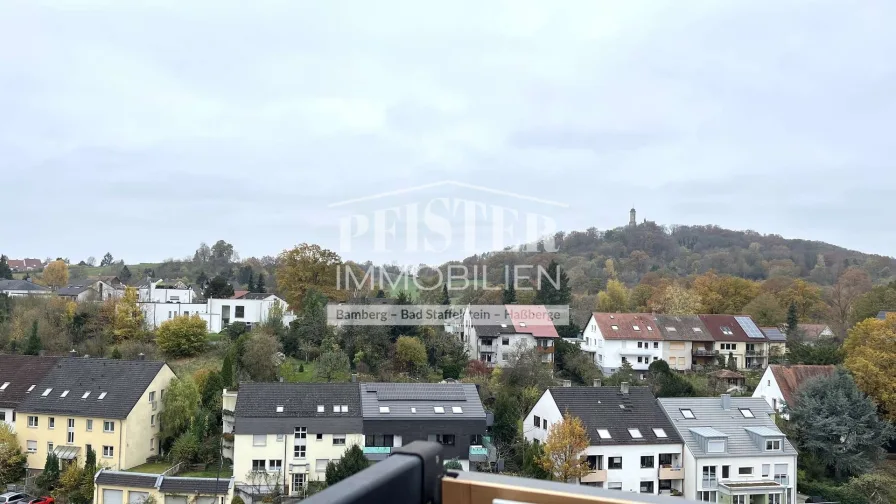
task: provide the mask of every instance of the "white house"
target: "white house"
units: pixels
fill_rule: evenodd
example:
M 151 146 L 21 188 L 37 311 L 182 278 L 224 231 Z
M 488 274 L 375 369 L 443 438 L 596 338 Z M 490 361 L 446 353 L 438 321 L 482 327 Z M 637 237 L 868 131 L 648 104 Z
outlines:
M 784 412 L 787 405 L 792 405 L 799 387 L 806 382 L 818 377 L 829 376 L 835 371 L 836 367 L 832 365 L 791 365 L 787 366 L 777 365 L 771 365 L 765 371 L 752 397 L 765 399 L 771 408 L 787 420 L 789 415 Z
M 659 403 L 684 443 L 684 499 L 731 504 L 796 504 L 796 486 L 797 452 L 772 419 L 774 412 L 765 400 L 760 398 L 734 398 L 726 394 L 718 398 L 660 398 Z
M 626 382 L 620 387 L 554 387 L 547 390 L 527 415 L 523 425 L 524 435 L 527 440 L 541 443 L 545 441 L 552 427 L 558 423 L 566 413 L 579 418 L 586 428 L 591 445 L 583 452 L 592 471 L 580 480 L 580 484 L 632 492 L 655 494 L 668 494 L 681 492 L 685 474 L 682 464 L 682 440 L 647 387 L 630 387 Z
M 612 374 L 620 368 L 623 362 L 628 362 L 637 373 L 644 379 L 650 363 L 663 358 L 663 336 L 657 328 L 654 318 L 649 314 L 625 313 L 602 313 L 594 312 L 583 332 L 586 345 L 595 349 L 596 363 L 605 374 Z
M 140 302 L 141 307 L 145 313 L 147 324 L 151 327 L 155 328 L 165 321 L 180 316 L 187 316 L 198 315 L 207 323 L 209 332 L 219 333 L 227 325 L 237 322 L 244 322 L 250 329 L 253 325 L 266 321 L 273 307 L 278 305 L 283 311 L 283 322 L 286 326 L 297 317 L 288 310 L 288 306 L 286 302 L 275 295 L 267 293 L 250 293 L 239 299 L 211 299 L 201 302 L 181 303 L 169 302 Z
M 560 337 L 552 323 L 545 323 L 547 312 L 543 305 L 505 305 L 506 312 L 509 316 L 504 321 L 474 321 L 469 308 L 464 311 L 462 339 L 472 358 L 477 358 L 490 366 L 506 366 L 511 353 L 523 348 L 537 347 L 542 354 L 542 362 L 553 363 L 554 341 Z
M 17 297 L 37 295 L 48 295 L 53 294 L 51 290 L 45 287 L 38 285 L 26 280 L 0 280 L 0 294 L 5 294 L 11 297 Z
M 169 283 L 161 279 L 157 280 L 150 280 L 138 287 L 139 302 L 170 303 L 193 303 L 198 297 L 193 289 L 182 282 Z

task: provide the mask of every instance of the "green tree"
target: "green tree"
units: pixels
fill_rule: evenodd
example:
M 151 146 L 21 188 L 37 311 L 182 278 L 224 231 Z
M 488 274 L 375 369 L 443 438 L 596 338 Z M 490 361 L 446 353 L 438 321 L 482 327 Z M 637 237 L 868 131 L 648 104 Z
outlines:
M 245 350 L 241 360 L 241 368 L 247 372 L 252 380 L 261 382 L 274 381 L 277 377 L 279 362 L 275 361 L 276 356 L 281 350 L 281 345 L 273 335 L 260 332 L 254 332 L 246 343 Z
M 390 336 L 393 341 L 397 340 L 399 336 L 412 336 L 417 334 L 418 328 L 417 326 L 412 326 L 394 325 L 390 327 Z M 410 306 L 414 305 L 414 301 L 409 293 L 403 290 L 400 290 L 397 295 L 395 305 L 400 306 Z
M 662 360 L 658 360 L 651 363 L 648 369 L 649 373 L 649 377 L 648 381 L 653 393 L 657 397 L 692 397 L 697 396 L 696 390 L 685 378 L 671 370 L 667 362 Z
M 463 470 L 463 466 L 458 460 L 457 458 L 453 458 L 445 461 L 444 466 L 446 470 Z
M 112 265 L 114 261 L 114 259 L 111 253 L 107 252 L 104 256 L 100 263 L 100 267 L 103 267 Z
M 761 293 L 751 301 L 744 307 L 743 312 L 751 316 L 759 326 L 767 326 L 776 327 L 786 319 L 787 313 L 781 306 L 777 298 L 769 293 Z
M 117 345 L 116 347 L 114 347 L 111 353 L 110 358 L 114 360 L 121 360 L 122 358 L 122 354 L 120 349 Z
M 197 314 L 189 316 L 178 316 L 162 322 L 157 331 L 156 340 L 159 347 L 167 356 L 174 358 L 190 357 L 199 354 L 207 347 L 207 323 Z
M 497 395 L 493 409 L 494 419 L 492 430 L 496 440 L 500 444 L 504 446 L 511 445 L 516 439 L 519 431 L 518 426 L 521 415 L 521 409 L 517 398 L 510 392 L 502 389 Z
M 854 301 L 852 313 L 848 324 L 852 326 L 860 322 L 869 318 L 874 318 L 881 311 L 896 311 L 896 285 L 892 284 L 885 286 L 877 286 L 861 296 Z
M 883 459 L 885 452 L 881 447 L 894 438 L 894 427 L 878 417 L 876 404 L 859 389 L 852 377 L 845 369 L 839 368 L 834 374 L 804 382 L 798 390 L 794 405 L 787 405 L 795 440 L 801 454 L 810 455 L 827 469 L 830 475 L 841 481 L 850 476 L 857 476 L 870 472 Z
M 799 322 L 798 310 L 796 302 L 791 302 L 788 307 L 786 318 L 786 325 L 785 334 L 787 335 L 788 341 L 800 341 L 799 328 L 798 326 Z
M 516 280 L 515 278 L 513 266 L 509 266 L 509 277 L 506 282 L 505 286 L 502 292 L 502 304 L 515 304 L 517 301 L 515 286 Z
M 222 385 L 227 388 L 233 387 L 235 385 L 234 378 L 234 369 L 233 356 L 231 352 L 227 352 L 223 360 L 220 375 Z
M 259 293 L 267 293 L 265 282 L 265 277 L 263 273 L 259 273 L 255 286 L 255 290 L 252 292 Z
M 234 289 L 223 275 L 217 275 L 209 281 L 203 293 L 203 297 L 207 299 L 224 299 L 231 298 L 234 294 Z
M 427 354 L 426 349 L 422 341 L 418 337 L 402 336 L 397 339 L 395 349 L 395 358 L 398 369 L 418 376 L 426 372 L 427 365 Z
M 277 261 L 276 277 L 278 290 L 292 309 L 297 309 L 303 305 L 303 299 L 309 290 L 316 289 L 329 299 L 341 298 L 339 276 L 343 262 L 341 258 L 337 253 L 313 244 L 303 243 L 289 250 L 282 252 Z
M 57 487 L 60 476 L 60 467 L 58 458 L 53 452 L 48 453 L 43 471 L 40 476 L 36 479 L 35 483 L 41 491 L 41 494 L 50 494 Z
M 192 421 L 196 416 L 201 400 L 200 392 L 195 382 L 191 379 L 185 379 L 173 378 L 163 399 L 163 410 L 160 414 L 161 426 L 160 437 L 165 444 L 175 439 L 188 430 Z
M 726 365 L 727 369 L 734 371 L 737 371 L 737 363 L 734 357 L 732 352 L 729 352 L 727 363 Z
M 559 265 L 556 260 L 552 260 L 549 264 L 545 274 L 539 274 L 536 279 L 537 289 L 534 301 L 534 304 L 559 306 L 568 305 L 571 299 L 571 290 L 569 286 L 569 279 L 567 274 Z
M 347 355 L 341 350 L 325 352 L 315 361 L 314 376 L 314 380 L 320 382 L 334 382 L 347 381 L 350 376 L 350 363 Z
M 38 320 L 33 320 L 31 331 L 25 345 L 23 352 L 24 355 L 39 355 L 42 349 L 42 344 L 38 334 Z
M 8 257 L 5 255 L 0 255 L 0 279 L 6 279 L 13 280 L 13 273 L 8 263 Z
M 551 478 L 551 474 L 543 468 L 540 462 L 544 457 L 544 445 L 535 443 L 529 443 L 523 439 L 523 459 L 521 467 L 523 476 L 534 479 L 547 480 Z
M 255 284 L 254 273 L 250 271 L 248 274 L 247 285 L 247 290 L 250 292 L 255 292 Z
M 447 286 L 447 283 L 443 283 L 442 291 L 441 294 L 439 304 L 446 306 L 451 304 L 451 302 Z
M 131 280 L 132 276 L 132 274 L 127 265 L 123 266 L 118 275 L 118 276 L 122 283 L 127 283 Z
M 16 435 L 8 423 L 0 422 L 0 487 L 17 482 L 25 477 L 27 459 L 26 455 L 22 452 Z
M 327 484 L 333 485 L 365 469 L 369 466 L 369 462 L 363 452 L 359 445 L 353 445 L 345 451 L 338 461 L 332 461 L 327 464 L 325 476 Z
M 617 313 L 626 312 L 629 304 L 629 292 L 625 285 L 615 279 L 610 279 L 607 284 L 606 290 L 599 292 L 597 302 L 597 311 L 602 312 Z
M 797 342 L 787 344 L 786 356 L 789 363 L 793 364 L 814 365 L 834 365 L 843 363 L 843 353 L 840 347 L 836 343 L 830 342 L 820 342 L 813 345 Z

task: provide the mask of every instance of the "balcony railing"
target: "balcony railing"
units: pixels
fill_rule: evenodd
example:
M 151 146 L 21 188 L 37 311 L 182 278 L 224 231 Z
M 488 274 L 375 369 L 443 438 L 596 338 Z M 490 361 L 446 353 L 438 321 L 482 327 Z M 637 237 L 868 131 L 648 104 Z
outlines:
M 581 478 L 580 481 L 582 483 L 588 483 L 607 482 L 607 474 L 606 470 L 600 469 L 596 469 L 598 470 L 593 470 Z
M 697 356 L 715 356 L 719 354 L 718 350 L 714 350 L 705 348 L 692 348 L 692 355 Z
M 362 450 L 364 454 L 372 454 L 387 455 L 391 453 L 391 447 L 378 447 L 374 446 L 368 447 L 364 446 Z
M 552 346 L 548 347 L 538 346 L 536 347 L 540 353 L 545 353 L 550 354 L 554 353 L 554 347 Z
M 680 480 L 684 479 L 684 473 L 683 468 L 679 467 L 674 467 L 670 465 L 661 465 L 659 469 L 658 479 L 663 480 Z
M 493 345 L 480 345 L 478 349 L 482 352 L 494 352 L 495 350 L 495 346 Z
M 749 357 L 763 357 L 765 354 L 763 350 L 746 350 L 746 351 L 745 355 Z
M 702 479 L 702 488 L 707 489 L 714 489 L 718 487 L 718 479 L 714 478 L 706 478 Z

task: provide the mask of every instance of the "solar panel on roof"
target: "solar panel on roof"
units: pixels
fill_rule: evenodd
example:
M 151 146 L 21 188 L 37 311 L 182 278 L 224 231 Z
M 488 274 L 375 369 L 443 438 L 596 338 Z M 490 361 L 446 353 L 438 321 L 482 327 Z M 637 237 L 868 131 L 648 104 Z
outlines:
M 735 318 L 749 338 L 759 338 L 761 339 L 765 337 L 764 335 L 755 324 L 750 317 L 740 316 L 736 316 Z
M 466 397 L 462 384 L 390 384 L 387 386 L 380 385 L 375 388 L 378 400 L 385 401 L 426 401 L 430 400 L 445 401 L 465 401 Z

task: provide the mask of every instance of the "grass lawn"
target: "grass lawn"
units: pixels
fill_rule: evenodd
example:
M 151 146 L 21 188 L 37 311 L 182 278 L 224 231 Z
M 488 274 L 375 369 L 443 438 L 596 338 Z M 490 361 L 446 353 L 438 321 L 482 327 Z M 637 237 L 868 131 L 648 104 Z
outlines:
M 160 474 L 167 470 L 171 467 L 171 464 L 167 462 L 156 462 L 152 463 L 146 463 L 132 468 L 127 470 L 127 472 L 133 472 L 153 474 Z
M 192 374 L 201 369 L 211 369 L 220 370 L 223 357 L 212 351 L 204 354 L 193 357 L 174 360 L 169 360 L 168 363 L 172 370 L 181 378 L 192 376 Z
M 280 372 L 286 382 L 294 383 L 307 382 L 311 382 L 313 376 L 314 366 L 313 362 L 304 363 L 297 359 L 289 358 L 281 365 Z M 299 372 L 300 363 L 303 366 L 304 372 Z
M 205 471 L 189 471 L 178 474 L 177 477 L 195 477 L 214 478 L 219 477 L 222 479 L 229 479 L 233 473 L 232 467 L 222 467 L 219 475 L 217 468 L 213 468 Z

